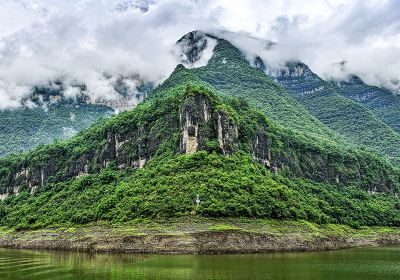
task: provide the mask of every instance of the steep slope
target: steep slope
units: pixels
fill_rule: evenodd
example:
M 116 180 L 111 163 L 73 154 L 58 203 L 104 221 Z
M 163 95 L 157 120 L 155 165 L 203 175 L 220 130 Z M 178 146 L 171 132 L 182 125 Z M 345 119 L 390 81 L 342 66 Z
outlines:
M 358 103 L 363 105 L 369 109 L 385 123 L 398 132 L 400 132 L 400 96 L 393 93 L 387 88 L 372 86 L 365 84 L 358 76 L 351 76 L 348 80 L 338 81 L 331 81 L 332 85 L 336 87 L 337 92 L 346 97 Z
M 333 85 L 323 80 L 310 70 L 307 65 L 298 62 L 288 63 L 285 69 L 270 70 L 258 56 L 250 63 L 239 50 L 227 41 L 197 32 L 191 32 L 182 38 L 178 43 L 183 40 L 189 61 L 193 63 L 201 59 L 203 50 L 206 45 L 206 37 L 218 41 L 213 54 L 206 66 L 194 69 L 194 73 L 201 79 L 226 94 L 242 98 L 262 110 L 273 120 L 285 127 L 306 133 L 310 137 L 329 139 L 342 144 L 353 145 L 372 150 L 388 158 L 396 163 L 400 163 L 400 134 L 390 126 L 398 123 L 396 118 L 399 116 L 393 107 L 395 102 L 389 108 L 381 103 L 380 115 L 368 108 L 338 93 Z M 265 71 L 272 79 L 263 76 Z M 394 101 L 389 98 L 387 102 Z M 375 103 L 370 105 L 376 107 Z M 387 119 L 382 121 L 381 117 Z
M 213 217 L 262 217 L 282 219 L 305 219 L 310 221 L 344 223 L 353 225 L 374 224 L 397 225 L 400 221 L 400 212 L 396 195 L 400 189 L 399 171 L 386 161 L 365 151 L 349 150 L 325 140 L 314 141 L 270 123 L 264 114 L 253 109 L 243 101 L 219 93 L 196 77 L 195 71 L 179 66 L 168 80 L 161 85 L 152 96 L 131 111 L 122 113 L 65 142 L 42 147 L 29 153 L 0 160 L 0 191 L 3 200 L 0 204 L 0 225 L 22 228 L 34 228 L 59 224 L 83 224 L 102 220 L 118 222 L 147 217 L 172 217 L 194 215 Z M 200 207 L 194 203 L 197 193 L 201 199 Z
M 307 133 L 308 137 L 323 138 L 343 143 L 346 141 L 327 127 L 311 114 L 300 104 L 288 94 L 286 90 L 273 80 L 265 75 L 263 71 L 254 68 L 248 62 L 239 50 L 226 40 L 218 39 L 210 35 L 201 34 L 200 36 L 198 32 L 191 32 L 183 37 L 178 43 L 183 40 L 185 43 L 186 56 L 191 58 L 190 62 L 194 63 L 202 57 L 200 52 L 204 49 L 197 46 L 204 46 L 206 38 L 218 41 L 206 66 L 194 68 L 193 72 L 197 77 L 225 94 L 244 99 L 264 112 L 274 121 L 285 127 L 301 132 Z M 185 58 L 183 61 L 186 65 L 188 61 Z
M 352 142 L 359 146 L 375 151 L 380 154 L 387 157 L 394 162 L 400 163 L 400 135 L 389 126 L 380 120 L 375 114 L 365 107 L 337 93 L 333 86 L 320 78 L 307 67 L 304 63 L 295 62 L 293 63 L 287 63 L 287 68 L 268 72 L 273 77 L 299 102 L 304 105 L 306 109 L 328 127 L 344 136 L 350 142 Z
M 49 144 L 56 140 L 61 140 L 69 138 L 80 131 L 85 129 L 97 121 L 102 118 L 107 118 L 113 115 L 115 110 L 125 110 L 132 107 L 138 102 L 142 100 L 146 94 L 152 90 L 153 86 L 150 84 L 139 85 L 138 90 L 132 93 L 123 80 L 120 76 L 118 79 L 114 79 L 115 87 L 118 96 L 110 100 L 91 100 L 89 96 L 85 93 L 85 86 L 79 85 L 72 89 L 77 94 L 70 99 L 65 92 L 66 90 L 61 82 L 49 83 L 45 85 L 37 86 L 33 88 L 31 96 L 22 101 L 23 106 L 16 109 L 0 110 L 0 157 L 10 154 L 29 150 L 43 144 Z
M 67 139 L 82 130 L 86 129 L 100 118 L 112 116 L 113 110 L 109 107 L 100 105 L 82 104 L 68 104 L 54 104 L 44 108 L 21 108 L 19 109 L 0 111 L 0 156 L 5 156 L 9 154 L 16 153 L 29 150 L 42 144 L 49 144 L 58 139 Z

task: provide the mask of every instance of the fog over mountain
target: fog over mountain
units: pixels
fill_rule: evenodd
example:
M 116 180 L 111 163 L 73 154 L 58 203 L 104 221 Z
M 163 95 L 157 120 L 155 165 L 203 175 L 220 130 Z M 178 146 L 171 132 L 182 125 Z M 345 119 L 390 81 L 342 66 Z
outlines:
M 313 71 L 325 78 L 344 78 L 350 73 L 357 74 L 367 82 L 377 85 L 383 85 L 395 89 L 399 87 L 400 51 L 400 4 L 397 0 L 369 1 L 354 0 L 296 1 L 291 0 L 275 1 L 249 0 L 245 1 L 209 0 L 161 0 L 157 1 L 111 0 L 58 0 L 0 0 L 0 109 L 19 107 L 22 99 L 30 94 L 32 86 L 55 80 L 63 80 L 70 95 L 69 85 L 84 83 L 90 96 L 94 98 L 114 99 L 116 93 L 108 77 L 116 73 L 127 76 L 137 75 L 145 81 L 160 82 L 170 74 L 178 62 L 174 49 L 176 40 L 189 31 L 198 29 L 229 39 L 249 55 L 258 55 L 271 66 L 279 66 L 290 60 L 300 60 L 308 64 Z

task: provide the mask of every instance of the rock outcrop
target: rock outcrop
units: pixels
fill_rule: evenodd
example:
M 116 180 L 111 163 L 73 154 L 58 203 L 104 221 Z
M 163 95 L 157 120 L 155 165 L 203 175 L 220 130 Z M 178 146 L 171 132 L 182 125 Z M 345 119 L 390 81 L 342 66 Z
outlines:
M 207 141 L 214 138 L 219 144 L 220 152 L 225 155 L 231 155 L 238 147 L 238 129 L 226 112 L 214 109 L 208 96 L 202 94 L 186 96 L 179 108 L 178 120 L 170 114 L 161 117 L 163 122 L 157 120 L 140 125 L 133 123 L 133 127 L 124 133 L 119 132 L 112 129 L 104 132 L 103 140 L 99 139 L 100 146 L 96 146 L 89 150 L 80 152 L 63 150 L 51 151 L 44 156 L 48 159 L 37 164 L 22 161 L 15 164 L 0 185 L 0 199 L 4 199 L 10 195 L 18 195 L 21 191 L 25 190 L 32 194 L 36 192 L 40 187 L 44 186 L 49 179 L 53 178 L 58 181 L 63 181 L 98 172 L 112 164 L 120 169 L 129 168 L 142 168 L 156 153 L 160 144 L 176 132 L 179 132 L 179 142 L 175 151 L 182 153 L 192 154 L 198 151 L 207 149 Z
M 121 228 L 91 227 L 79 228 L 72 232 L 67 230 L 57 229 L 51 229 L 36 231 L 20 231 L 4 233 L 0 233 L 0 247 L 16 249 L 66 250 L 88 252 L 152 253 L 161 254 L 224 254 L 290 252 L 331 250 L 355 247 L 396 246 L 400 245 L 400 234 L 398 230 L 393 228 L 386 228 L 383 234 L 381 228 L 368 228 L 356 230 L 343 227 L 346 234 L 340 233 L 315 224 L 312 229 L 299 225 L 291 225 L 289 231 L 286 224 L 276 223 L 263 228 L 257 228 L 259 231 L 245 230 L 241 228 L 226 230 L 210 230 L 196 227 L 192 225 L 174 223 L 174 228 L 169 224 L 158 227 L 162 230 L 147 229 L 145 228 L 135 229 L 136 234 L 130 234 L 131 231 L 121 231 Z M 255 227 L 256 222 L 249 224 L 242 224 L 247 228 Z M 197 221 L 199 226 L 210 221 Z M 278 229 L 286 234 L 277 233 Z
M 85 148 L 80 147 L 78 140 L 67 146 L 59 146 L 43 150 L 39 150 L 19 161 L 10 162 L 0 159 L 0 199 L 4 199 L 11 195 L 17 195 L 23 191 L 33 194 L 50 181 L 64 181 L 90 174 L 94 174 L 107 167 L 123 169 L 132 168 L 141 168 L 159 152 L 159 147 L 167 142 L 174 146 L 176 153 L 191 154 L 203 150 L 220 153 L 225 156 L 230 156 L 240 149 L 248 151 L 254 160 L 264 165 L 274 173 L 283 172 L 284 176 L 310 179 L 319 182 L 327 182 L 338 185 L 362 183 L 360 185 L 372 194 L 385 191 L 395 192 L 395 182 L 376 166 L 373 182 L 365 170 L 371 170 L 370 166 L 360 166 L 356 161 L 324 152 L 314 147 L 291 140 L 290 136 L 272 130 L 262 118 L 256 117 L 251 129 L 240 123 L 228 113 L 235 109 L 221 104 L 221 100 L 217 101 L 216 97 L 201 91 L 186 93 L 179 101 L 179 105 L 172 102 L 160 113 L 149 111 L 142 121 L 135 120 L 133 113 L 131 118 L 126 118 L 122 124 L 106 126 L 95 134 L 89 134 L 80 138 L 87 142 Z M 247 115 L 250 111 L 242 113 Z
M 182 104 L 180 112 L 180 151 L 187 154 L 192 154 L 198 150 L 199 146 L 204 148 L 206 137 L 207 127 L 211 118 L 211 106 L 209 100 L 202 95 L 198 95 L 193 97 L 188 98 L 184 104 Z

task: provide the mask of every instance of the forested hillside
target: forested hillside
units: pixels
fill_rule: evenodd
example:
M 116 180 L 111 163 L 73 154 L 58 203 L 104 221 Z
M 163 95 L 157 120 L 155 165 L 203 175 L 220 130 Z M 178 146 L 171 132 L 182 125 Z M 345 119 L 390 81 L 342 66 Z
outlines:
M 375 113 L 382 121 L 398 132 L 400 132 L 400 96 L 392 92 L 387 88 L 368 85 L 363 82 L 358 76 L 351 76 L 348 80 L 336 81 L 331 82 L 336 88 L 337 92 L 346 97 L 356 102 L 365 106 Z
M 389 155 L 394 163 L 398 158 L 396 138 L 398 134 L 366 108 L 340 95 L 328 84 L 304 68 L 293 68 L 296 72 L 281 76 L 281 85 L 259 69 L 252 67 L 239 50 L 225 40 L 218 40 L 212 56 L 205 67 L 177 66 L 171 75 L 135 108 L 99 122 L 68 140 L 41 146 L 29 152 L 0 158 L 0 226 L 25 229 L 105 222 L 112 224 L 140 219 L 170 218 L 196 216 L 211 217 L 241 217 L 304 220 L 319 223 L 338 223 L 358 227 L 362 225 L 400 226 L 400 169 L 378 153 Z M 359 149 L 355 131 L 368 138 L 362 145 L 378 152 Z M 359 124 L 356 115 L 368 123 Z M 197 52 L 207 48 L 206 43 Z M 195 52 L 191 57 L 199 57 Z
M 240 99 L 230 97 L 197 78 L 195 70 L 178 66 L 174 73 L 144 102 L 131 111 L 122 113 L 97 125 L 65 142 L 60 142 L 37 149 L 27 154 L 7 158 L 0 161 L 2 201 L 0 205 L 1 225 L 21 228 L 36 228 L 55 225 L 85 224 L 101 220 L 115 223 L 140 218 L 173 217 L 193 215 L 212 217 L 257 217 L 281 219 L 303 219 L 320 223 L 342 223 L 354 226 L 365 225 L 398 225 L 400 220 L 400 209 L 397 194 L 400 188 L 399 171 L 388 162 L 371 153 L 347 148 L 325 139 L 310 139 L 299 133 L 275 125 L 266 115 Z M 195 199 L 198 194 L 201 199 L 200 207 L 196 207 Z
M 23 108 L 0 111 L 0 156 L 27 151 L 42 144 L 49 144 L 57 140 L 67 139 L 96 122 L 99 118 L 111 116 L 114 111 L 109 107 L 100 105 L 82 104 L 52 104 L 45 108 Z
M 24 151 L 28 151 L 42 144 L 49 144 L 57 140 L 67 139 L 103 118 L 107 118 L 113 115 L 117 112 L 133 108 L 135 104 L 142 100 L 155 86 L 151 83 L 145 83 L 135 80 L 139 77 L 128 77 L 116 76 L 108 79 L 112 79 L 114 89 L 117 96 L 109 100 L 104 99 L 92 100 L 86 91 L 85 85 L 77 85 L 72 89 L 76 92 L 76 96 L 69 96 L 65 93 L 66 87 L 61 81 L 51 82 L 33 87 L 31 94 L 24 99 L 20 107 L 4 110 L 0 110 L 0 157 L 7 155 Z M 137 85 L 135 89 L 129 88 L 130 84 Z
M 251 66 L 239 50 L 226 40 L 219 40 L 217 45 L 214 50 L 214 54 L 208 62 L 207 66 L 193 69 L 194 74 L 214 87 L 225 94 L 243 99 L 264 112 L 274 121 L 283 126 L 300 132 L 307 133 L 308 136 L 327 139 L 344 143 L 345 139 L 330 129 L 310 113 L 305 107 L 290 96 L 286 90 L 263 72 Z
M 339 94 L 334 86 L 323 80 L 311 71 L 305 64 L 299 62 L 287 63 L 287 68 L 270 73 L 288 92 L 314 116 L 328 127 L 334 131 L 345 137 L 347 141 L 356 145 L 362 147 L 372 150 L 388 158 L 396 163 L 400 163 L 400 134 L 388 124 L 381 119 L 385 118 L 382 113 L 379 116 L 375 114 L 375 110 L 370 110 L 362 105 L 343 95 Z M 387 108 L 387 114 L 394 115 L 395 108 Z M 391 106 L 396 106 L 395 103 Z
M 226 94 L 243 98 L 250 103 L 265 112 L 271 119 L 285 127 L 304 133 L 311 137 L 328 139 L 341 144 L 364 148 L 374 151 L 396 163 L 400 161 L 400 134 L 387 124 L 373 111 L 363 105 L 343 96 L 337 92 L 334 86 L 323 80 L 311 71 L 305 64 L 296 62 L 288 63 L 285 69 L 273 70 L 266 67 L 260 58 L 256 58 L 251 64 L 244 54 L 226 40 L 218 39 L 218 43 L 211 58 L 206 66 L 194 69 L 194 73 L 200 78 Z M 203 38 L 194 35 L 192 43 L 194 47 L 190 50 L 200 51 L 195 47 Z M 190 52 L 191 56 L 199 56 L 195 51 L 195 55 Z M 396 112 L 389 107 L 388 112 Z M 265 72 L 271 76 L 265 76 Z

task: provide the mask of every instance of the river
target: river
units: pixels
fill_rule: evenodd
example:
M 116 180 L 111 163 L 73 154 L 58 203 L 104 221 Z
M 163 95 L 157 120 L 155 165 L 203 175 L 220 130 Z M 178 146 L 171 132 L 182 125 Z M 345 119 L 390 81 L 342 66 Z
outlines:
M 14 280 L 27 279 L 31 280 L 64 279 L 89 280 L 118 279 L 124 280 L 129 279 L 192 279 L 230 280 L 287 279 L 306 280 L 313 279 L 332 279 L 336 280 L 351 279 L 370 279 L 379 280 L 400 279 L 400 247 L 381 247 L 377 248 L 361 248 L 323 252 L 289 253 L 238 255 L 140 255 L 118 254 L 92 254 L 69 252 L 17 250 L 0 249 L 0 280 Z

